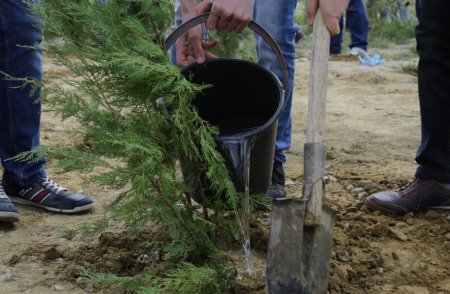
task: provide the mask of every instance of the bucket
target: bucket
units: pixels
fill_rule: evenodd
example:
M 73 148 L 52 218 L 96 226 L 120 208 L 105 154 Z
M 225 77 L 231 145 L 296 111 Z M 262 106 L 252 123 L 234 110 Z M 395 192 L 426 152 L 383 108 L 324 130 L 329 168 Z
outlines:
M 249 27 L 264 38 L 274 51 L 283 70 L 285 82 L 284 89 L 278 78 L 271 71 L 256 63 L 244 60 L 227 58 L 219 58 L 209 59 L 201 64 L 194 63 L 182 69 L 182 74 L 192 82 L 199 84 L 207 84 L 212 86 L 197 94 L 193 102 L 200 116 L 211 124 L 219 127 L 219 134 L 214 138 L 219 152 L 224 158 L 232 180 L 238 192 L 243 192 L 245 187 L 242 172 L 241 163 L 236 161 L 243 157 L 235 154 L 243 151 L 233 151 L 228 143 L 234 140 L 251 142 L 250 154 L 249 189 L 250 193 L 265 193 L 270 186 L 273 164 L 278 119 L 283 106 L 285 89 L 289 89 L 287 73 L 283 57 L 277 44 L 263 28 L 251 20 Z M 175 40 L 190 28 L 207 20 L 209 13 L 192 19 L 179 27 L 166 39 L 165 47 L 169 49 Z M 208 195 L 207 183 L 203 185 L 203 193 L 193 193 Z

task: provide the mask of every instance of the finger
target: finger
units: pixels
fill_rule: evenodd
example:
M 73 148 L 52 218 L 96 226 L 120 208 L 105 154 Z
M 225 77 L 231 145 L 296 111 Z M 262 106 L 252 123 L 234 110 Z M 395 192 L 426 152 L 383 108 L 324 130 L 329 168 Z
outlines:
M 215 55 L 210 52 L 206 51 L 205 54 L 206 59 L 218 58 L 219 57 Z
M 205 0 L 207 1 L 203 1 L 198 4 L 195 9 L 196 15 L 198 15 L 206 13 L 210 11 L 213 4 L 213 1 L 209 0 Z
M 198 63 L 203 63 L 205 59 L 204 55 L 204 51 L 202 47 L 201 42 L 200 35 L 202 34 L 197 30 L 193 29 L 188 32 L 189 34 L 189 40 L 192 51 Z
M 239 33 L 243 30 L 239 31 L 238 30 L 239 28 L 243 26 L 245 27 L 244 24 L 245 23 L 244 21 L 240 19 L 234 18 L 235 19 L 231 19 L 226 26 L 226 30 L 229 32 Z
M 218 28 L 218 23 L 220 19 L 220 15 L 219 10 L 215 7 L 217 6 L 212 5 L 211 10 L 211 12 L 206 24 L 208 29 L 213 30 L 217 28 Z
M 312 25 L 313 25 L 314 18 L 317 12 L 319 5 L 319 0 L 308 0 L 307 7 L 307 24 L 311 26 Z
M 324 11 L 321 12 L 325 23 L 332 37 L 333 36 L 338 35 L 340 32 L 340 26 L 339 24 L 340 18 L 335 15 L 332 13 Z
M 202 42 L 202 48 L 205 50 L 210 50 L 217 46 L 219 44 L 219 40 L 214 40 L 210 42 Z M 205 55 L 206 57 L 206 53 L 205 51 Z

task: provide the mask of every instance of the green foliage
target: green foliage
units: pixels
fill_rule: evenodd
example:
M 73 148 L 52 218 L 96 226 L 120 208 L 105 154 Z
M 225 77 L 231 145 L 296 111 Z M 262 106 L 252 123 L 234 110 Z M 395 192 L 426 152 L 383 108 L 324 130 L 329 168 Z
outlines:
M 417 20 L 416 21 L 413 5 L 409 4 L 406 8 L 409 15 L 409 20 L 402 20 L 399 18 L 397 1 L 379 0 L 369 0 L 367 4 L 370 28 L 369 35 L 369 45 L 372 47 L 387 47 L 388 45 L 393 43 L 398 44 L 404 44 L 414 38 L 414 31 Z M 404 1 L 408 3 L 412 1 Z
M 41 0 L 41 5 L 32 5 L 37 17 L 43 18 L 47 34 L 62 38 L 63 45 L 49 45 L 45 49 L 57 64 L 65 66 L 75 77 L 66 83 L 71 87 L 45 88 L 42 97 L 47 105 L 64 119 L 75 118 L 81 126 L 77 131 L 87 142 L 80 148 L 45 148 L 46 153 L 59 160 L 62 167 L 81 172 L 97 172 L 90 179 L 100 185 L 124 190 L 106 209 L 111 215 L 96 224 L 82 227 L 81 231 L 98 232 L 107 227 L 108 218 L 119 219 L 134 234 L 156 225 L 163 226 L 171 238 L 162 246 L 168 257 L 176 261 L 204 262 L 209 259 L 222 262 L 219 251 L 210 237 L 219 226 L 201 215 L 186 196 L 200 179 L 188 182 L 186 172 L 199 176 L 197 171 L 203 171 L 217 195 L 226 195 L 227 207 L 234 207 L 237 199 L 235 190 L 221 156 L 216 150 L 213 136 L 218 131 L 200 118 L 190 102 L 204 86 L 192 84 L 181 75 L 178 68 L 170 64 L 168 55 L 163 48 L 164 37 L 171 24 L 174 10 L 171 0 L 111 0 L 104 4 L 91 0 Z M 191 269 L 190 282 L 164 285 L 168 289 L 194 287 L 212 289 L 201 293 L 213 293 L 217 287 L 214 281 L 214 271 L 186 266 L 179 272 L 173 272 L 169 277 L 176 281 L 189 278 L 180 274 Z M 40 148 L 22 156 L 23 160 L 42 158 L 44 149 Z M 179 175 L 179 162 L 189 162 L 190 170 L 185 171 L 185 177 Z M 158 101 L 162 96 L 169 113 L 162 111 Z M 208 283 L 202 286 L 196 277 L 205 279 Z M 215 201 L 222 201 L 223 197 L 214 197 Z M 223 212 L 219 210 L 214 211 L 218 216 Z M 216 202 L 215 208 L 224 207 Z M 103 172 L 97 174 L 99 166 Z M 220 216 L 214 220 L 224 220 Z M 68 237 L 74 232 L 67 232 Z
M 212 294 L 221 293 L 221 286 L 218 281 L 228 278 L 224 276 L 218 276 L 218 272 L 207 266 L 201 268 L 189 263 L 183 263 L 174 270 L 169 271 L 166 278 L 160 278 L 155 276 L 142 274 L 134 277 L 119 277 L 115 275 L 107 274 L 97 274 L 85 273 L 90 281 L 99 286 L 105 286 L 113 284 L 119 284 L 120 286 L 116 291 L 116 293 L 163 294 L 188 294 L 197 293 Z

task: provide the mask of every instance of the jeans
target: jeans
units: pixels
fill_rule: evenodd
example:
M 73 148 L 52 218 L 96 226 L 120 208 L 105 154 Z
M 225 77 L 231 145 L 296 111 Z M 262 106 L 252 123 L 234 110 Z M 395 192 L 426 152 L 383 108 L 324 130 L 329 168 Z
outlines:
M 43 161 L 33 163 L 17 161 L 10 159 L 22 152 L 31 150 L 40 145 L 40 127 L 41 105 L 39 98 L 39 93 L 30 97 L 30 87 L 20 88 L 22 83 L 18 81 L 7 81 L 2 73 L 0 73 L 0 155 L 1 163 L 4 168 L 4 175 L 19 184 L 27 184 L 46 176 L 43 166 Z M 0 0 L 0 71 L 17 78 L 32 78 L 42 81 L 42 55 L 40 51 L 21 46 L 39 46 L 42 40 L 42 33 L 34 26 L 40 23 L 28 15 L 29 11 L 26 5 L 21 0 Z M 37 4 L 40 0 L 34 0 Z
M 279 0 L 275 1 L 269 0 L 255 0 L 254 15 L 254 20 L 264 28 L 265 28 L 278 44 L 284 57 L 287 68 L 290 87 L 285 95 L 285 102 L 279 118 L 278 123 L 275 151 L 275 160 L 282 163 L 286 162 L 286 156 L 283 152 L 291 147 L 291 115 L 292 95 L 294 79 L 295 63 L 295 40 L 296 28 L 294 22 L 294 16 L 297 3 L 297 0 Z M 260 36 L 256 36 L 256 42 L 258 57 L 258 63 L 272 71 L 278 77 L 282 83 L 284 82 L 282 71 L 274 53 L 270 47 Z
M 416 160 L 419 165 L 416 172 L 416 177 L 424 179 L 434 179 L 446 183 L 450 183 L 450 70 L 450 33 L 448 29 L 450 25 L 448 14 L 450 10 L 450 2 L 439 0 L 417 0 L 416 7 L 418 22 L 416 29 L 417 50 L 419 55 L 418 78 L 422 130 L 421 143 L 417 151 Z
M 367 51 L 368 39 L 368 18 L 363 0 L 350 0 L 348 7 L 345 14 L 345 18 L 346 26 L 349 30 L 351 35 L 351 39 L 350 48 L 356 47 Z M 341 54 L 342 52 L 343 33 L 344 25 L 344 17 L 341 17 L 340 21 L 340 25 L 341 33 L 331 38 L 330 43 L 330 54 Z

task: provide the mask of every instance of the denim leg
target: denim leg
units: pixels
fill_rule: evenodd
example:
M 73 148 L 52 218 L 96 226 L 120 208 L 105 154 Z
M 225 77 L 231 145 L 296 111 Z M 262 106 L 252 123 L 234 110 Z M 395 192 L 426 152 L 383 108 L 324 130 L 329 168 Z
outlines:
M 450 33 L 448 29 L 450 25 L 448 14 L 450 10 L 450 1 L 428 0 L 426 1 L 416 1 L 416 9 L 418 20 L 416 31 L 417 48 L 419 56 L 418 77 L 422 132 L 421 143 L 417 151 L 416 160 L 419 166 L 416 172 L 416 176 L 423 179 L 435 179 L 442 182 L 450 183 L 450 70 Z
M 9 159 L 24 151 L 29 151 L 39 145 L 40 138 L 39 134 L 40 126 L 41 105 L 38 94 L 30 98 L 30 88 L 16 88 L 22 84 L 16 81 L 6 81 L 0 73 L 0 158 L 5 171 L 4 175 L 21 184 L 27 184 L 33 180 L 44 177 L 43 162 L 32 163 L 15 161 Z M 38 46 L 42 40 L 42 34 L 35 26 L 38 22 L 30 17 L 28 7 L 21 0 L 0 0 L 0 70 L 14 77 L 23 78 L 27 77 L 42 81 L 42 55 L 40 51 L 20 46 Z M 39 0 L 34 1 L 39 4 Z
M 330 54 L 341 54 L 342 52 L 343 33 L 344 21 L 343 15 L 340 19 L 339 23 L 340 27 L 340 32 L 338 35 L 331 37 L 330 42 Z
M 176 0 L 175 3 L 175 12 L 174 23 L 172 27 L 172 30 L 176 29 L 176 28 L 182 24 L 181 5 L 181 4 L 180 0 Z M 176 60 L 176 46 L 175 44 L 171 46 L 169 50 L 170 58 L 171 63 L 176 65 L 177 61 Z
M 367 51 L 368 39 L 368 19 L 365 7 L 363 0 L 350 0 L 349 5 L 346 11 L 346 26 L 349 30 L 351 34 L 351 41 L 350 48 L 356 47 Z
M 260 25 L 265 28 L 278 44 L 283 54 L 287 67 L 290 85 L 290 88 L 285 98 L 285 103 L 281 112 L 278 122 L 277 134 L 275 150 L 275 160 L 283 163 L 287 160 L 283 152 L 291 147 L 291 116 L 292 92 L 294 79 L 295 61 L 295 36 L 296 32 L 294 24 L 294 16 L 297 0 L 279 0 L 275 1 L 269 0 L 255 0 L 254 19 Z M 283 82 L 283 76 L 281 68 L 274 53 L 268 44 L 260 37 L 256 35 L 256 42 L 258 57 L 258 63 L 270 70 Z
M 405 21 L 409 19 L 409 16 L 407 8 L 405 5 L 405 1 L 403 0 L 397 0 L 397 8 L 399 15 L 399 17 L 401 21 Z

